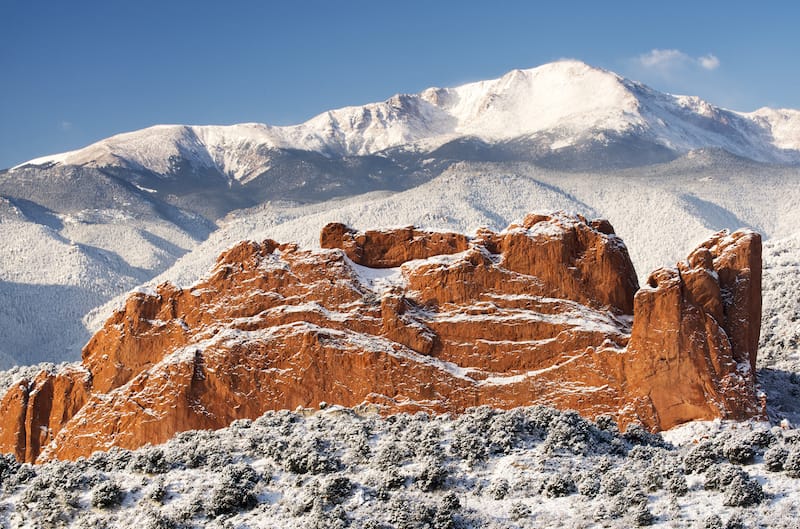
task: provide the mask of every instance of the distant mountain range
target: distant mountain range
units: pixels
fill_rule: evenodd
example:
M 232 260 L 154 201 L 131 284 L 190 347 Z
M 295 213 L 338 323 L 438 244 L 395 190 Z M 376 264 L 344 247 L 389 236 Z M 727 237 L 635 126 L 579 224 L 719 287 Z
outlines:
M 562 61 L 527 70 L 514 70 L 500 78 L 449 88 L 431 88 L 414 95 L 397 95 L 384 102 L 329 111 L 299 125 L 283 127 L 255 124 L 224 126 L 161 125 L 108 138 L 83 149 L 37 158 L 0 173 L 0 366 L 46 360 L 76 359 L 89 334 L 81 319 L 107 301 L 161 274 L 188 277 L 186 270 L 206 270 L 208 257 L 242 237 L 263 236 L 309 240 L 327 220 L 340 220 L 361 227 L 410 222 L 467 232 L 484 223 L 498 230 L 531 209 L 562 208 L 611 219 L 626 240 L 644 252 L 633 260 L 641 270 L 677 260 L 710 231 L 724 227 L 750 226 L 773 238 L 796 234 L 800 153 L 800 111 L 767 109 L 744 113 L 719 108 L 696 97 L 664 94 L 613 73 L 575 61 Z

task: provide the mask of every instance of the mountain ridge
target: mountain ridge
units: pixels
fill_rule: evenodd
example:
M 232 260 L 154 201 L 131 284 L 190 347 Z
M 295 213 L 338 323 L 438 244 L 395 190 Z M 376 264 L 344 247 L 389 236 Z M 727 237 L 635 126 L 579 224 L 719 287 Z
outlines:
M 540 149 L 557 152 L 569 147 L 578 147 L 592 141 L 608 143 L 617 136 L 638 138 L 678 154 L 705 147 L 718 147 L 762 163 L 800 164 L 800 110 L 762 108 L 748 114 L 719 108 L 695 96 L 679 96 L 661 93 L 643 84 L 571 59 L 547 64 L 532 69 L 512 71 L 497 79 L 469 83 L 451 88 L 428 88 L 417 94 L 397 94 L 384 101 L 326 111 L 298 125 L 283 126 L 249 123 L 222 126 L 158 125 L 136 131 L 119 134 L 77 150 L 33 159 L 11 169 L 44 164 L 115 166 L 147 170 L 166 176 L 174 172 L 178 160 L 186 160 L 194 169 L 216 169 L 224 177 L 246 183 L 268 169 L 274 150 L 295 150 L 315 152 L 327 157 L 375 156 L 395 148 L 429 153 L 455 140 L 473 138 L 493 144 L 515 140 L 533 140 Z

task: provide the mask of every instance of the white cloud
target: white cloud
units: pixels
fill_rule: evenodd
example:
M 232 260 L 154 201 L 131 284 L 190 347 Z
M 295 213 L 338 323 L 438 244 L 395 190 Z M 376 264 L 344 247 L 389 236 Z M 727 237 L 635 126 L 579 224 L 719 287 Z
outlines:
M 720 63 L 719 59 L 713 54 L 710 53 L 697 59 L 701 67 L 707 70 L 713 70 L 719 67 Z
M 69 131 L 71 130 L 73 126 L 72 122 L 64 120 L 66 121 L 60 121 L 60 126 L 61 130 L 65 131 Z
M 705 70 L 714 70 L 720 66 L 720 61 L 716 56 L 710 53 L 700 57 L 695 58 L 677 49 L 654 49 L 649 52 L 641 55 L 636 58 L 636 62 L 641 66 L 648 69 L 657 71 L 665 74 L 672 71 L 684 68 L 701 68 Z

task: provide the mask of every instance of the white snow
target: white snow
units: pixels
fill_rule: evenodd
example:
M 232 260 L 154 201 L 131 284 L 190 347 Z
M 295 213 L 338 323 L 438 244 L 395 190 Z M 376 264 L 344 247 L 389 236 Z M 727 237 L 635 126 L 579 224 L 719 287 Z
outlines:
M 453 88 L 430 88 L 416 95 L 396 95 L 386 101 L 328 111 L 301 124 L 282 127 L 251 123 L 223 126 L 160 125 L 137 131 L 117 135 L 79 150 L 36 158 L 13 168 L 50 163 L 99 166 L 110 165 L 149 169 L 161 174 L 169 174 L 173 157 L 179 157 L 197 168 L 215 168 L 228 177 L 247 182 L 270 166 L 271 149 L 296 149 L 319 152 L 327 156 L 366 155 L 401 146 L 415 150 L 430 150 L 460 137 L 473 137 L 492 142 L 546 134 L 552 137 L 551 149 L 559 149 L 590 137 L 602 141 L 610 134 L 635 133 L 681 153 L 703 147 L 719 147 L 758 161 L 800 163 L 800 111 L 763 109 L 750 113 L 738 113 L 718 108 L 696 97 L 676 96 L 660 93 L 608 71 L 569 59 L 526 70 L 514 70 L 498 79 L 471 83 Z

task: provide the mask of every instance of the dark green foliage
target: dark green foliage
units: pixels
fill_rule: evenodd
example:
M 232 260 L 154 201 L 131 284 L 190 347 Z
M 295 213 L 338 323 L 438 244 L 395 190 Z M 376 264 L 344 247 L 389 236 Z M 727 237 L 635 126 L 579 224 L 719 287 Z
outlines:
M 760 503 L 764 498 L 764 494 L 761 486 L 756 480 L 749 477 L 737 476 L 726 486 L 723 504 L 727 506 L 741 507 L 745 507 Z
M 104 509 L 112 508 L 120 505 L 124 496 L 124 494 L 120 486 L 115 482 L 110 479 L 99 484 L 92 489 L 91 498 L 91 503 L 93 507 Z
M 214 516 L 232 513 L 242 509 L 251 508 L 256 504 L 254 489 L 259 480 L 259 476 L 251 466 L 239 463 L 225 468 L 218 483 L 213 488 L 209 497 L 206 502 L 206 512 Z
M 779 472 L 784 468 L 784 464 L 790 451 L 781 445 L 777 445 L 771 447 L 764 452 L 764 462 L 766 470 L 773 472 Z
M 707 469 L 720 460 L 716 445 L 708 441 L 705 441 L 692 448 L 684 458 L 684 467 L 689 474 L 706 472 Z

